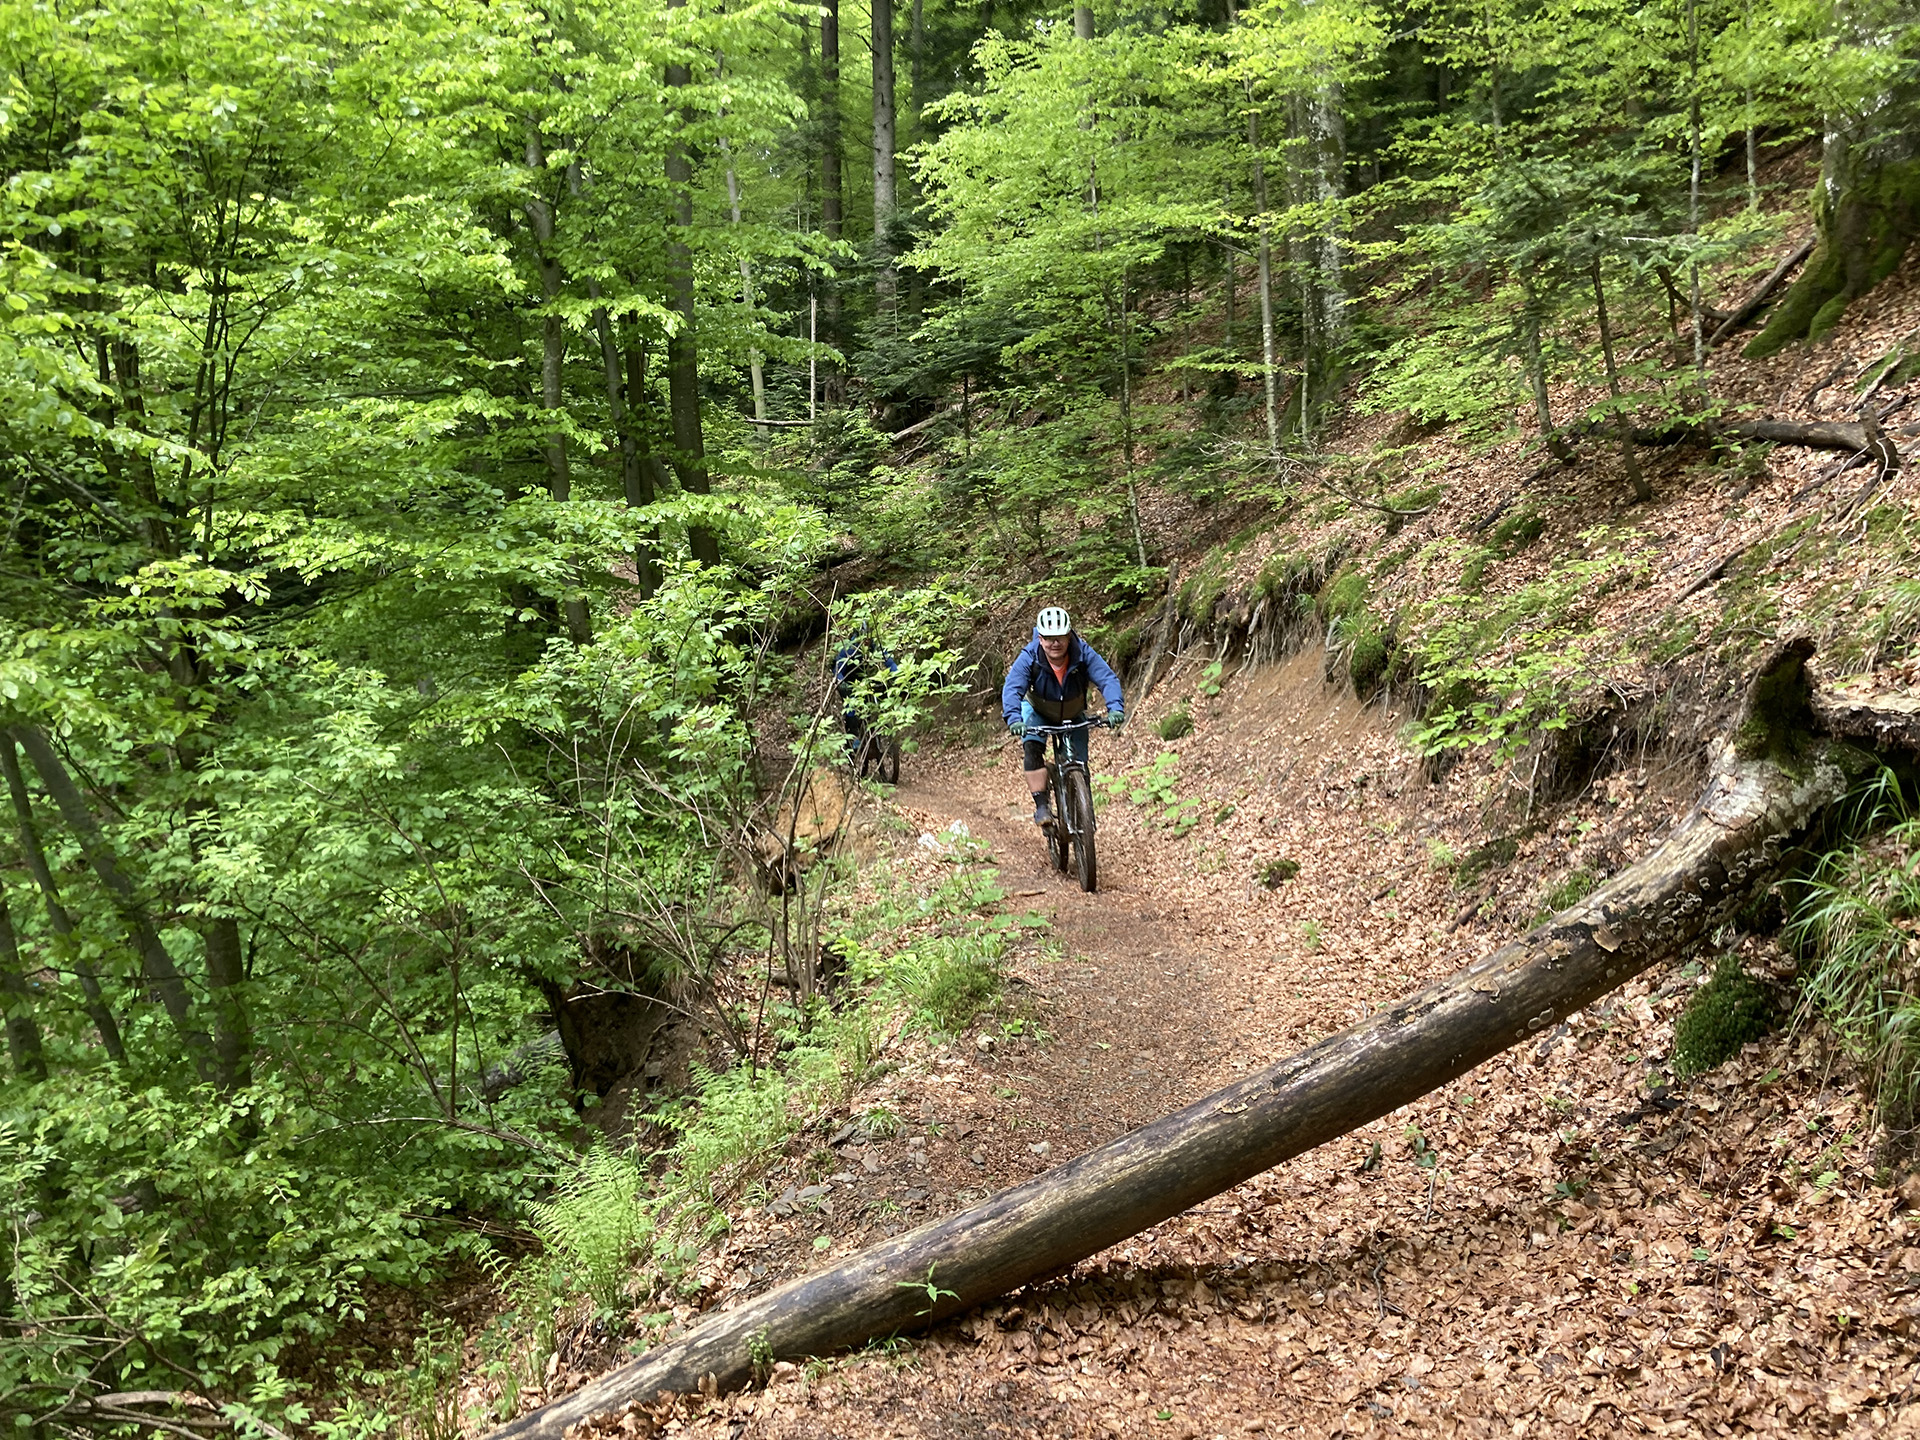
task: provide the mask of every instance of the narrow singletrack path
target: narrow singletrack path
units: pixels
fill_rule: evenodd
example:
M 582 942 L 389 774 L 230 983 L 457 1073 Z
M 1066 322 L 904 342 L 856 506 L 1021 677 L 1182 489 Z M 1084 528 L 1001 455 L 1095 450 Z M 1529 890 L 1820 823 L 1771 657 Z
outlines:
M 1864 1114 L 1809 1038 L 1775 1038 L 1655 1106 L 1645 1088 L 1693 979 L 1658 969 L 1564 1026 L 1395 1115 L 1269 1173 L 1054 1278 L 895 1348 L 814 1370 L 783 1366 L 765 1391 L 690 1403 L 673 1423 L 727 1437 L 1223 1436 L 1301 1430 L 1309 1434 L 1863 1433 L 1907 1425 L 1920 1381 L 1920 1297 L 1908 1286 L 1902 1197 L 1865 1181 Z M 1605 842 L 1635 853 L 1686 799 L 1683 770 L 1670 797 L 1638 780 L 1528 835 L 1489 874 L 1454 885 L 1487 797 L 1462 784 L 1430 787 L 1385 716 L 1323 686 L 1316 654 L 1239 677 L 1215 700 L 1183 692 L 1176 673 L 1128 732 L 1095 738 L 1095 773 L 1139 772 L 1164 748 L 1144 723 L 1175 700 L 1190 704 L 1200 728 L 1176 747 L 1179 796 L 1199 801 L 1197 824 L 1176 834 L 1159 807 L 1104 801 L 1100 817 L 1102 889 L 1091 897 L 1049 866 L 1010 747 L 1000 742 L 909 755 L 892 808 L 928 835 L 959 823 L 992 851 L 1010 911 L 1040 910 L 1051 928 L 1013 963 L 1011 1004 L 1040 1026 L 959 1042 L 884 1081 L 878 1098 L 906 1120 L 903 1134 L 842 1159 L 830 1211 L 741 1225 L 716 1304 L 1029 1177 L 1297 1049 L 1493 948 L 1531 914 L 1544 883 Z M 1270 890 L 1255 877 L 1280 857 L 1299 863 L 1299 874 Z

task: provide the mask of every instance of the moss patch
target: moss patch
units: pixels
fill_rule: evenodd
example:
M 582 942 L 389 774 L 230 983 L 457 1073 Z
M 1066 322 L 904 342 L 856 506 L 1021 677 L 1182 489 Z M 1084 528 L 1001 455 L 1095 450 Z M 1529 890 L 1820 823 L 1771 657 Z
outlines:
M 1357 570 L 1347 570 L 1332 578 L 1321 590 L 1316 599 L 1316 611 L 1323 621 L 1330 624 L 1358 613 L 1365 605 L 1369 589 L 1366 576 Z
M 1184 707 L 1170 713 L 1159 721 L 1154 728 L 1159 737 L 1164 741 L 1173 741 L 1183 738 L 1194 730 L 1194 724 L 1190 712 Z
M 1357 695 L 1364 699 L 1370 698 L 1378 689 L 1387 674 L 1390 649 L 1386 635 L 1379 628 L 1371 627 L 1361 631 L 1354 639 L 1349 656 L 1349 675 Z
M 1765 1035 L 1772 1026 L 1776 1010 L 1764 987 L 1741 969 L 1734 955 L 1722 956 L 1709 983 L 1698 990 L 1675 1022 L 1673 1066 L 1675 1077 L 1685 1077 L 1716 1067 L 1736 1055 L 1744 1045 Z
M 1257 879 L 1265 888 L 1274 889 L 1296 877 L 1301 869 L 1299 862 L 1283 857 L 1270 861 L 1257 872 Z

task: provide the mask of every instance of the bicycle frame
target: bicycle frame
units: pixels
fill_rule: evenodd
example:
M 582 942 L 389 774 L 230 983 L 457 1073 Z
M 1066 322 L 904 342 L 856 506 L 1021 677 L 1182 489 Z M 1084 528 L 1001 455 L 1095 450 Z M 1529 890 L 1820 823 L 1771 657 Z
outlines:
M 1110 727 L 1104 717 L 1090 717 L 1084 720 L 1056 724 L 1039 724 L 1026 726 L 1024 738 L 1054 738 L 1053 753 L 1047 761 L 1049 791 L 1054 806 L 1054 821 L 1069 837 L 1077 837 L 1079 832 L 1073 829 L 1063 803 L 1062 778 L 1069 770 L 1080 770 L 1088 776 L 1090 798 L 1092 793 L 1090 762 L 1074 758 L 1066 741 L 1075 732 Z

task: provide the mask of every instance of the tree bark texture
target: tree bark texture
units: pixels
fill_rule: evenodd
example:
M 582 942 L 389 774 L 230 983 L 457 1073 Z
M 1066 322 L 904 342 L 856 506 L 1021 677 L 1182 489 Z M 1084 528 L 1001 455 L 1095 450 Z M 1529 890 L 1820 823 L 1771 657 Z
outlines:
M 844 185 L 842 135 L 842 116 L 839 87 L 840 63 L 839 0 L 822 0 L 820 11 L 820 168 L 822 228 L 830 242 L 844 239 Z M 842 326 L 842 304 L 836 275 L 828 274 L 820 300 L 822 332 L 817 338 L 838 347 Z M 825 394 L 830 407 L 844 400 L 844 379 L 837 365 L 828 365 L 825 377 Z
M 46 1080 L 47 1072 L 39 1027 L 33 1010 L 31 993 L 5 895 L 0 892 L 0 1013 L 4 1013 L 6 1035 L 10 1059 L 16 1075 L 32 1081 Z
M 1756 680 L 1734 742 L 1720 746 L 1707 790 L 1694 811 L 1658 850 L 1579 903 L 1471 966 L 1293 1057 L 955 1216 L 935 1222 L 696 1323 L 688 1332 L 568 1396 L 495 1432 L 496 1440 L 561 1440 L 567 1425 L 661 1392 L 739 1384 L 759 1360 L 825 1355 L 873 1337 L 927 1327 L 1039 1276 L 1074 1263 L 1286 1160 L 1426 1095 L 1516 1043 L 1529 1039 L 1710 931 L 1848 785 L 1845 773 L 1827 744 L 1812 737 L 1805 667 L 1812 642 L 1798 639 L 1779 648 Z
M 1597 253 L 1591 261 L 1590 274 L 1606 376 L 1611 396 L 1617 400 L 1622 396 L 1603 281 L 1601 259 Z M 1634 449 L 1630 423 L 1623 414 L 1615 420 L 1623 467 L 1638 504 L 1653 500 L 1653 491 L 1640 466 Z
M 75 939 L 73 922 L 62 901 L 40 838 L 12 733 L 0 730 L 0 773 L 4 773 L 15 813 L 21 851 L 29 871 L 41 891 L 55 941 L 56 963 L 71 965 L 82 987 L 84 1008 L 113 1064 L 124 1067 L 128 1060 L 117 1021 L 105 999 L 96 973 Z
M 184 979 L 140 898 L 116 863 L 99 824 L 57 753 L 37 726 L 20 726 L 11 732 L 34 767 L 63 818 L 74 831 L 90 865 L 114 901 L 128 927 L 148 987 L 158 996 L 202 1079 L 211 1083 L 218 1079 L 210 1034 L 196 1017 Z
M 542 318 L 541 406 L 556 419 L 564 414 L 563 374 L 566 338 L 564 320 L 553 310 L 564 285 L 564 270 L 555 251 L 555 213 L 552 204 L 539 193 L 547 178 L 543 140 L 537 126 L 529 126 L 524 156 L 535 188 L 525 207 L 536 241 L 543 302 L 548 312 Z M 570 501 L 570 468 L 565 431 L 557 427 L 547 435 L 546 454 L 550 495 L 557 504 Z M 588 606 L 584 596 L 562 597 L 562 609 L 570 640 L 578 646 L 590 643 L 592 636 Z
M 876 311 L 880 318 L 891 317 L 896 298 L 898 274 L 894 264 L 894 225 L 896 205 L 896 108 L 892 0 L 872 0 L 873 194 Z
M 701 421 L 693 266 L 687 238 L 692 226 L 692 162 L 683 137 L 677 134 L 667 147 L 664 168 L 672 198 L 673 224 L 667 249 L 670 306 L 680 320 L 667 340 L 668 405 L 674 451 L 673 467 L 683 494 L 710 494 Z M 715 565 L 720 557 L 713 533 L 701 526 L 688 525 L 690 556 L 701 565 Z M 676 62 L 665 66 L 665 82 L 670 89 L 684 89 L 692 83 L 689 65 Z M 688 113 L 681 118 L 689 124 L 693 117 Z M 679 0 L 671 0 L 670 8 L 678 8 Z

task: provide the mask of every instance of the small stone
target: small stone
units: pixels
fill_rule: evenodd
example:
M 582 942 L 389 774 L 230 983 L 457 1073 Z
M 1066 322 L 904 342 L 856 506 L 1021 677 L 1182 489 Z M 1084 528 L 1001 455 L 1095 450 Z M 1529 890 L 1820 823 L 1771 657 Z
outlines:
M 1042 1158 L 1050 1157 L 1053 1148 L 1050 1142 L 1042 1140 L 1028 1147 L 1033 1154 Z
M 977 1148 L 969 1154 L 968 1158 L 973 1165 L 977 1166 L 984 1166 L 986 1158 L 984 1148 Z
M 878 1174 L 882 1167 L 877 1153 L 870 1149 L 863 1152 L 862 1163 L 864 1171 L 869 1174 Z
M 852 1184 L 856 1178 L 852 1172 L 843 1171 L 832 1174 L 828 1179 L 832 1183 Z
M 991 1053 L 995 1047 L 995 1039 L 990 1035 L 983 1033 L 976 1037 L 975 1046 L 982 1053 Z
M 798 1203 L 805 1204 L 819 1199 L 828 1194 L 828 1189 L 825 1185 L 813 1184 L 800 1189 L 794 1197 Z
M 924 1149 L 926 1144 L 926 1140 L 924 1136 L 915 1136 L 908 1139 L 907 1144 L 910 1149 Z

